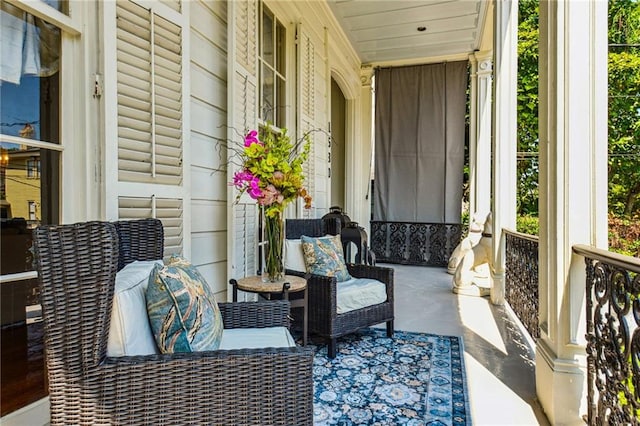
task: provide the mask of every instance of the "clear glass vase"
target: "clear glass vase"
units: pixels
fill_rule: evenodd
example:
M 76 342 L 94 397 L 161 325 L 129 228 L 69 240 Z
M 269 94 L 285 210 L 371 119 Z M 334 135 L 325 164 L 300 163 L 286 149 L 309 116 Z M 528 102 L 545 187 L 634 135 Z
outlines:
M 263 282 L 277 282 L 284 281 L 285 271 L 284 263 L 285 237 L 285 228 L 284 215 L 281 211 L 274 215 L 268 215 L 263 207 L 262 212 L 262 272 L 261 274 Z

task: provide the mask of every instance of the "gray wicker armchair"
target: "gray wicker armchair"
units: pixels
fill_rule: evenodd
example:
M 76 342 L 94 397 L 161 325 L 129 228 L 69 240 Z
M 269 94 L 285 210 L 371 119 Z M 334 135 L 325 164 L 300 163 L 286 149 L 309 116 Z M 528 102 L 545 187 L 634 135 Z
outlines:
M 107 358 L 106 352 L 116 271 L 134 260 L 162 259 L 163 243 L 162 225 L 159 220 L 147 219 L 119 223 L 96 222 L 40 227 L 34 231 L 45 331 L 45 349 L 48 374 L 52 425 L 89 424 L 180 424 L 287 425 L 312 424 L 313 409 L 312 350 L 307 348 L 272 348 Z M 220 304 L 225 328 L 280 326 L 288 325 L 289 304 L 283 300 L 278 302 Z
M 336 338 L 351 333 L 361 328 L 385 322 L 388 336 L 392 338 L 394 330 L 394 276 L 391 268 L 358 264 L 347 264 L 348 271 L 351 276 L 359 278 L 371 278 L 382 282 L 386 285 L 387 300 L 382 303 L 340 314 L 337 313 L 337 281 L 335 277 L 331 277 L 309 274 L 307 279 L 308 295 L 308 327 L 310 331 L 328 338 L 328 356 L 332 358 L 336 356 Z M 325 219 L 287 219 L 285 233 L 286 239 L 299 239 L 302 235 L 317 237 L 329 234 L 336 235 L 340 233 L 340 221 L 335 217 Z M 288 270 L 288 274 L 304 276 L 305 274 L 294 271 Z

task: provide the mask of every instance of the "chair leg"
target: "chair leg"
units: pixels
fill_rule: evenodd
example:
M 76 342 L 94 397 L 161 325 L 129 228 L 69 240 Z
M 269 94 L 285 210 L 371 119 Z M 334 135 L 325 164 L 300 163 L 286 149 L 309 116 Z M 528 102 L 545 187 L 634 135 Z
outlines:
M 387 333 L 387 337 L 391 338 L 393 336 L 394 332 L 394 321 L 392 320 L 388 321 L 387 320 L 386 327 Z
M 336 338 L 331 338 L 329 339 L 328 350 L 328 357 L 331 358 L 335 358 L 336 354 Z

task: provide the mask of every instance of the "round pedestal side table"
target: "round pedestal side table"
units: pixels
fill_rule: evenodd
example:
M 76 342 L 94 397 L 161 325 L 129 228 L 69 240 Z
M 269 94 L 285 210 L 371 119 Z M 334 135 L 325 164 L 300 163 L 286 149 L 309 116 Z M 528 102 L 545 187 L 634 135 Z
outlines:
M 284 280 L 276 283 L 267 282 L 263 282 L 261 276 L 257 275 L 238 279 L 231 279 L 230 283 L 232 286 L 232 301 L 237 303 L 238 290 L 251 293 L 255 293 L 267 300 L 278 297 L 289 301 L 292 308 L 299 307 L 303 307 L 303 329 L 302 344 L 306 347 L 307 339 L 307 333 L 308 313 L 307 306 L 308 302 L 307 283 L 304 278 L 292 275 L 285 275 Z M 295 293 L 297 292 L 303 292 L 303 297 L 289 300 L 289 293 Z

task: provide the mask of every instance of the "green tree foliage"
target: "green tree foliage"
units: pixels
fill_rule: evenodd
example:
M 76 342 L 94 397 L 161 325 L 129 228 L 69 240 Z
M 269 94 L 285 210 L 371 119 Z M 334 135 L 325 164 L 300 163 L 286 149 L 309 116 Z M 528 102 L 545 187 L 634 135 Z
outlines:
M 517 170 L 518 174 L 517 196 L 519 215 L 527 215 L 538 216 L 538 177 L 539 163 L 537 154 L 538 149 L 538 48 L 539 32 L 538 28 L 539 0 L 519 0 L 518 57 L 517 122 L 518 152 Z
M 608 199 L 610 212 L 615 216 L 629 220 L 640 215 L 640 0 L 609 0 L 609 53 L 608 57 L 609 89 L 608 119 L 609 183 Z M 538 28 L 539 0 L 519 0 L 518 56 L 518 171 L 518 215 L 536 217 L 538 213 L 538 168 L 538 53 L 539 33 Z
M 617 216 L 629 218 L 640 211 L 640 46 L 640 13 L 640 2 L 633 0 L 610 0 L 609 5 L 609 42 L 610 46 L 608 58 L 609 90 L 609 210 Z

